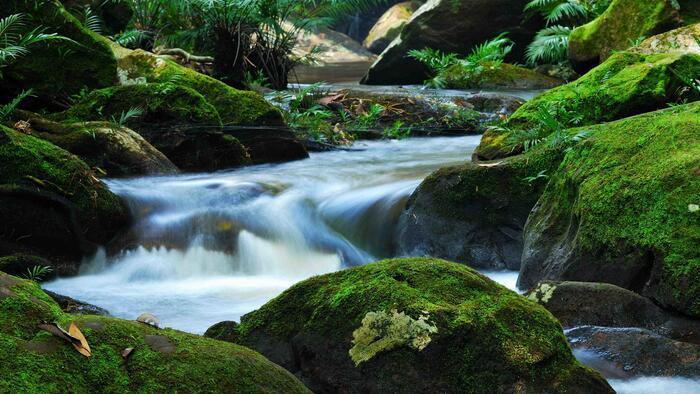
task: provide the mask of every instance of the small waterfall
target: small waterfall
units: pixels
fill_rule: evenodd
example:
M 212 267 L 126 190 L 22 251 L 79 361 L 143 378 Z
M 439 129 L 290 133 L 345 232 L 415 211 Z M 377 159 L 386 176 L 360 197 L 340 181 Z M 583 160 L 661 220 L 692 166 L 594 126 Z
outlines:
M 264 165 L 215 173 L 129 179 L 108 181 L 108 186 L 127 201 L 136 221 L 125 235 L 86 261 L 78 277 L 59 279 L 45 285 L 50 290 L 104 307 L 116 316 L 132 319 L 144 311 L 156 314 L 164 325 L 199 333 L 218 321 L 239 319 L 241 315 L 257 308 L 296 282 L 309 277 L 392 256 L 398 219 L 409 196 L 424 177 L 437 168 L 468 159 L 479 140 L 478 136 L 366 142 L 356 144 L 361 150 L 318 153 L 303 161 L 273 165 Z

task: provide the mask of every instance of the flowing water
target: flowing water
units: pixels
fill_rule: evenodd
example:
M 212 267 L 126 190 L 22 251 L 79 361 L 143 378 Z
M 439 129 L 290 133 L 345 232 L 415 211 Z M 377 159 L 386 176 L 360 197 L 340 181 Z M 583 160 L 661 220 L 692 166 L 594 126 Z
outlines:
M 133 319 L 143 312 L 155 313 L 163 325 L 197 333 L 222 320 L 238 320 L 240 316 L 255 309 L 294 283 L 309 277 L 392 256 L 397 220 L 410 194 L 427 174 L 442 166 L 468 160 L 480 136 L 449 138 L 416 138 L 398 141 L 357 142 L 354 150 L 316 153 L 306 160 L 282 164 L 257 166 L 215 173 L 107 181 L 109 188 L 127 200 L 136 219 L 132 229 L 119 242 L 121 251 L 114 253 L 100 252 L 84 264 L 80 276 L 53 281 L 45 285 L 47 289 L 103 307 L 118 317 Z M 494 277 L 513 287 L 516 273 L 493 273 Z

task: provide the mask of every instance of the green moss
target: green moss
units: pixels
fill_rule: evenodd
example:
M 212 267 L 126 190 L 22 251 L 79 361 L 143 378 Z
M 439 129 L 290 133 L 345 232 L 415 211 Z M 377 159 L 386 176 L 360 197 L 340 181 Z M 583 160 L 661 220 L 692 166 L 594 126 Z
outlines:
M 569 42 L 569 54 L 573 61 L 597 64 L 608 58 L 614 51 L 627 49 L 640 38 L 647 37 L 658 32 L 667 26 L 672 26 L 678 15 L 669 0 L 614 0 L 603 14 L 588 24 L 579 27 L 572 32 Z
M 148 82 L 172 82 L 193 89 L 202 95 L 218 112 L 224 124 L 230 125 L 251 124 L 282 124 L 282 114 L 255 92 L 238 90 L 231 87 L 222 82 L 179 65 L 172 61 L 159 58 L 150 53 L 139 50 L 131 51 L 114 45 L 113 49 L 118 59 L 120 72 L 120 78 L 124 81 L 144 79 Z
M 554 387 L 560 389 L 573 381 L 573 376 L 597 376 L 581 366 L 573 357 L 558 322 L 544 309 L 465 266 L 429 258 L 409 258 L 388 260 L 309 279 L 294 286 L 258 310 L 243 317 L 239 327 L 242 343 L 254 343 L 262 332 L 283 342 L 296 338 L 315 338 L 323 344 L 334 343 L 347 352 L 352 348 L 352 333 L 360 327 L 369 312 L 387 312 L 396 310 L 415 320 L 427 315 L 431 340 L 422 350 L 407 346 L 401 346 L 376 354 L 363 364 L 365 373 L 384 374 L 398 386 L 391 386 L 399 391 L 410 389 L 410 379 L 398 379 L 396 374 L 415 369 L 431 369 L 439 376 L 430 376 L 445 387 L 468 387 L 478 392 L 494 392 L 519 382 L 531 393 Z M 426 359 L 419 355 L 431 352 L 431 346 L 445 350 Z
M 474 72 L 469 70 L 460 64 L 456 64 L 441 72 L 438 77 L 444 80 L 446 88 L 459 89 L 468 89 L 481 88 L 496 89 L 500 88 L 523 89 L 549 89 L 560 85 L 562 82 L 535 71 L 515 65 L 504 63 L 497 64 L 491 63 L 486 63 Z
M 103 38 L 82 26 L 79 21 L 66 11 L 58 0 L 37 1 L 31 0 L 8 0 L 0 10 L 0 17 L 22 12 L 32 18 L 31 27 L 42 26 L 47 32 L 60 34 L 71 39 L 73 41 L 52 41 L 48 44 L 35 45 L 31 47 L 31 55 L 23 57 L 10 67 L 3 69 L 3 86 L 10 89 L 9 96 L 30 88 L 43 99 L 64 98 L 79 92 L 85 87 L 92 89 L 110 86 L 117 81 L 117 62 L 111 50 Z
M 540 123 L 538 113 L 542 107 L 553 109 L 555 118 L 565 127 L 592 125 L 662 108 L 668 103 L 679 100 L 684 82 L 676 75 L 678 70 L 694 75 L 700 72 L 700 55 L 681 53 L 641 54 L 624 52 L 615 54 L 611 58 L 576 81 L 546 92 L 529 101 L 514 113 L 503 128 L 489 130 L 484 136 L 476 153 L 477 157 L 484 159 L 492 159 L 507 156 L 521 151 L 521 147 L 510 141 L 510 135 L 519 130 L 537 130 Z
M 0 125 L 0 184 L 9 187 L 19 186 L 38 189 L 66 198 L 76 205 L 84 223 L 99 222 L 110 218 L 116 223 L 121 223 L 128 214 L 125 206 L 119 198 L 108 190 L 106 186 L 97 179 L 92 171 L 80 159 L 48 142 L 31 136 L 19 133 Z M 91 227 L 98 234 L 88 234 L 100 239 L 100 225 Z
M 625 264 L 627 256 L 652 255 L 654 265 L 652 275 L 644 291 L 658 302 L 692 316 L 700 316 L 700 214 L 695 208 L 700 202 L 700 103 L 694 103 L 589 128 L 594 135 L 590 140 L 569 151 L 538 203 L 541 207 L 529 219 L 527 232 L 538 235 L 548 228 L 547 237 L 556 240 L 571 226 L 576 226 L 576 239 L 570 256 L 597 256 L 583 259 L 592 266 L 587 272 L 595 272 L 595 267 L 606 268 L 605 272 Z M 604 282 L 610 278 L 598 278 Z
M 122 393 L 133 392 L 309 392 L 292 375 L 266 360 L 254 351 L 238 346 L 168 329 L 156 329 L 140 323 L 112 318 L 92 316 L 75 316 L 63 314 L 55 303 L 45 295 L 37 285 L 0 273 L 0 364 L 4 367 L 0 378 L 0 392 L 75 392 L 79 393 L 98 392 Z M 73 320 L 85 336 L 92 350 L 92 358 L 84 358 L 68 344 L 35 326 L 43 320 L 56 321 L 64 327 Z M 125 348 L 135 349 L 126 360 L 121 356 Z
M 161 126 L 171 124 L 181 125 L 194 124 L 209 124 L 213 126 L 221 126 L 221 121 L 219 115 L 214 107 L 210 105 L 202 95 L 190 88 L 170 83 L 147 83 L 112 87 L 91 92 L 82 100 L 68 110 L 64 115 L 67 119 L 75 121 L 84 120 L 107 120 L 114 119 L 119 120 L 121 116 L 133 108 L 140 108 L 144 113 L 128 120 L 126 124 L 138 124 L 142 123 Z

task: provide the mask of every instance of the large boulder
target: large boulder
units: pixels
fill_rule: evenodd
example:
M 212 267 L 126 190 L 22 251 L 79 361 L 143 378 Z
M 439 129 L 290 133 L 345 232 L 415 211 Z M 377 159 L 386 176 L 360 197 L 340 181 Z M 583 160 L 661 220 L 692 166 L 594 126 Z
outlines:
M 174 392 L 268 392 L 309 393 L 307 389 L 292 375 L 255 352 L 239 346 L 169 329 L 158 329 L 143 323 L 100 316 L 84 316 L 65 314 L 36 284 L 0 273 L 0 363 L 3 367 L 0 377 L 0 391 L 7 392 Z M 91 356 L 87 358 L 79 353 L 70 342 L 37 327 L 42 324 L 54 323 L 67 328 L 72 322 L 79 328 L 91 349 Z
M 700 375 L 700 345 L 672 340 L 645 329 L 633 328 L 616 328 L 589 326 L 583 326 L 567 331 L 567 335 L 576 354 L 583 363 L 597 369 L 602 369 L 604 374 L 612 378 L 627 378 L 643 376 L 678 376 L 695 378 Z M 605 365 L 604 369 L 599 367 Z
M 590 125 L 609 121 L 666 107 L 668 103 L 697 99 L 700 94 L 684 88 L 688 86 L 682 75 L 697 75 L 700 70 L 700 55 L 681 52 L 646 54 L 624 52 L 615 54 L 605 62 L 576 81 L 548 91 L 534 98 L 518 109 L 508 120 L 504 127 L 491 129 L 486 132 L 474 155 L 476 159 L 491 160 L 504 157 L 521 152 L 524 144 L 516 138 L 519 131 L 527 131 L 536 138 L 543 138 L 552 131 L 550 127 L 543 127 L 542 111 L 547 110 L 562 128 Z
M 416 11 L 398 36 L 384 51 L 372 66 L 363 80 L 364 84 L 379 85 L 422 83 L 428 76 L 428 69 L 417 60 L 407 57 L 407 53 L 413 49 L 430 48 L 462 54 L 467 54 L 477 45 L 507 31 L 516 44 L 512 59 L 521 60 L 524 50 L 531 41 L 541 24 L 536 19 L 528 20 L 523 11 L 528 0 L 429 0 Z
M 379 54 L 398 36 L 407 22 L 420 5 L 414 1 L 407 1 L 393 5 L 383 14 L 369 32 L 362 45 L 373 53 Z
M 564 327 L 573 327 L 586 325 L 612 327 L 634 327 L 647 329 L 661 335 L 687 342 L 700 343 L 700 320 L 691 319 L 663 310 L 649 299 L 629 290 L 608 283 L 576 282 L 564 281 L 566 282 L 542 282 L 526 294 L 528 298 L 541 304 L 556 317 Z
M 524 247 L 519 282 L 520 288 L 528 288 L 543 280 L 566 280 L 606 282 L 643 293 L 659 304 L 692 316 L 700 316 L 700 230 L 700 176 L 700 141 L 697 137 L 700 130 L 700 101 L 589 128 L 592 137 L 568 151 L 558 170 L 550 176 L 549 184 L 529 217 L 524 233 Z
M 26 130 L 32 134 L 48 141 L 78 156 L 90 166 L 98 168 L 110 177 L 142 175 L 153 175 L 172 174 L 178 172 L 177 168 L 172 162 L 137 133 L 116 123 L 106 122 L 53 122 L 37 114 L 25 111 L 17 111 L 16 118 L 25 124 Z
M 569 40 L 569 57 L 576 70 L 583 71 L 589 69 L 604 61 L 615 51 L 624 50 L 634 45 L 634 41 L 674 28 L 680 21 L 679 11 L 674 4 L 674 0 L 613 0 L 607 10 L 592 22 L 574 29 Z
M 0 255 L 26 252 L 55 260 L 61 273 L 73 273 L 77 268 L 77 264 L 84 255 L 93 253 L 98 245 L 107 243 L 129 223 L 129 214 L 125 204 L 105 186 L 79 158 L 46 141 L 0 126 L 0 226 Z
M 519 270 L 523 244 L 522 233 L 529 213 L 544 189 L 546 176 L 537 176 L 551 171 L 558 165 L 561 155 L 557 150 L 541 149 L 536 152 L 511 158 L 498 163 L 482 164 L 469 163 L 459 166 L 440 169 L 426 178 L 409 199 L 405 211 L 400 218 L 398 239 L 399 253 L 403 255 L 440 257 L 479 268 Z
M 57 33 L 70 39 L 31 46 L 31 56 L 26 56 L 3 69 L 3 88 L 0 94 L 0 99 L 13 97 L 21 91 L 31 88 L 43 104 L 50 104 L 56 101 L 62 101 L 84 89 L 91 89 L 109 86 L 117 82 L 117 62 L 106 40 L 82 26 L 79 21 L 68 12 L 58 0 L 43 0 L 39 6 L 35 0 L 8 0 L 3 2 L 3 6 L 0 10 L 0 18 L 12 14 L 21 13 L 31 17 L 30 27 L 43 27 L 48 33 Z
M 460 392 L 468 388 L 478 392 L 562 392 L 581 390 L 592 393 L 613 391 L 597 373 L 580 365 L 572 355 L 558 322 L 544 309 L 465 266 L 434 259 L 396 259 L 375 263 L 309 279 L 294 286 L 256 311 L 244 316 L 238 329 L 238 341 L 258 351 L 295 374 L 315 392 Z

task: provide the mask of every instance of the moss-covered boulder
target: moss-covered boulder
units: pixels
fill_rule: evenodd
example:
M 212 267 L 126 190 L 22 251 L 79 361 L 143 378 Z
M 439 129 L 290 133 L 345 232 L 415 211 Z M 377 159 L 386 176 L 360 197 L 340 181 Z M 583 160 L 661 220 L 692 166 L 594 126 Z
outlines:
M 388 260 L 312 278 L 294 286 L 256 311 L 244 316 L 239 327 L 239 342 L 259 351 L 298 376 L 315 392 L 570 392 L 583 389 L 589 393 L 612 392 L 600 375 L 580 365 L 573 357 L 558 322 L 544 309 L 465 266 L 434 259 L 413 258 Z
M 116 123 L 122 123 L 137 132 L 182 170 L 212 170 L 249 164 L 250 159 L 246 150 L 239 141 L 221 132 L 221 120 L 217 111 L 203 96 L 193 89 L 173 83 L 145 83 L 119 86 L 93 91 L 59 117 L 66 122 L 110 120 Z M 132 109 L 139 109 L 132 117 L 126 117 Z
M 129 222 L 129 215 L 125 204 L 105 186 L 79 158 L 46 141 L 0 126 L 0 219 L 0 256 L 25 251 L 74 263 L 79 261 L 84 254 L 94 252 L 96 245 L 108 242 Z
M 232 344 L 213 340 L 168 329 L 158 329 L 141 323 L 100 316 L 81 316 L 65 314 L 36 284 L 0 273 L 0 363 L 2 370 L 0 377 L 0 391 L 5 392 L 176 392 L 269 392 L 308 393 L 307 389 L 288 372 L 251 350 Z M 37 327 L 42 321 L 55 322 L 65 328 L 73 321 L 84 335 L 91 349 L 92 356 L 87 358 L 76 351 L 71 344 Z
M 569 151 L 558 170 L 551 176 L 545 191 L 530 215 L 524 233 L 525 245 L 519 282 L 520 287 L 527 288 L 544 279 L 607 282 L 643 293 L 662 305 L 692 316 L 700 316 L 700 185 L 700 101 L 589 128 L 593 136 Z
M 261 95 L 252 91 L 244 91 L 235 89 L 220 81 L 180 65 L 171 60 L 165 59 L 148 52 L 140 50 L 133 51 L 112 43 L 112 49 L 118 61 L 119 77 L 121 85 L 129 85 L 141 83 L 173 83 L 193 90 L 202 95 L 216 111 L 225 125 L 266 125 L 279 126 L 284 124 L 281 112 L 273 106 L 265 101 Z
M 615 51 L 624 50 L 634 45 L 633 43 L 641 38 L 645 38 L 672 28 L 680 22 L 679 10 L 675 6 L 673 0 L 613 0 L 609 7 L 602 15 L 585 25 L 576 28 L 572 33 L 569 40 L 569 56 L 572 63 L 580 72 L 591 68 L 604 61 Z
M 17 111 L 15 117 L 26 123 L 27 129 L 33 135 L 48 141 L 78 156 L 89 165 L 111 177 L 141 175 L 170 174 L 178 172 L 177 168 L 172 162 L 137 133 L 117 123 L 109 122 L 53 122 L 37 114 L 26 111 Z
M 456 64 L 443 71 L 438 77 L 444 80 L 446 88 L 459 89 L 520 89 L 531 90 L 550 89 L 563 84 L 562 80 L 556 79 L 527 68 L 506 63 L 486 63 L 476 72 L 468 70 L 459 64 Z
M 46 271 L 39 277 L 33 278 L 36 280 L 47 280 L 55 278 L 59 270 L 52 261 L 38 256 L 20 253 L 0 257 L 0 271 L 17 276 L 27 276 L 37 268 L 47 267 L 51 268 L 50 272 Z
M 3 69 L 3 88 L 0 96 L 5 98 L 12 97 L 21 91 L 31 88 L 44 104 L 49 104 L 57 100 L 62 101 L 86 88 L 91 89 L 109 86 L 117 82 L 117 62 L 105 39 L 87 29 L 63 7 L 59 0 L 36 1 L 32 0 L 6 0 L 0 10 L 0 18 L 12 14 L 21 13 L 31 18 L 30 27 L 42 26 L 48 33 L 57 33 L 70 39 L 31 46 L 31 55 L 23 57 L 8 67 Z
M 482 164 L 468 163 L 459 166 L 443 168 L 429 175 L 408 200 L 406 209 L 400 218 L 398 242 L 400 255 L 433 256 L 463 263 L 473 267 L 491 269 L 519 269 L 523 247 L 522 232 L 529 213 L 544 189 L 548 173 L 557 168 L 562 156 L 559 150 L 543 148 L 496 163 Z
M 663 108 L 669 103 L 685 100 L 693 100 L 698 98 L 698 93 L 688 89 L 683 75 L 698 75 L 700 71 L 700 55 L 681 52 L 646 54 L 624 52 L 615 54 L 605 62 L 576 81 L 546 92 L 534 98 L 518 109 L 508 120 L 504 127 L 491 129 L 485 133 L 475 155 L 477 159 L 488 160 L 505 157 L 522 151 L 524 143 L 527 139 L 538 139 L 546 137 L 552 130 L 551 124 L 542 115 L 542 111 L 547 111 L 561 129 L 577 126 L 592 125 Z

